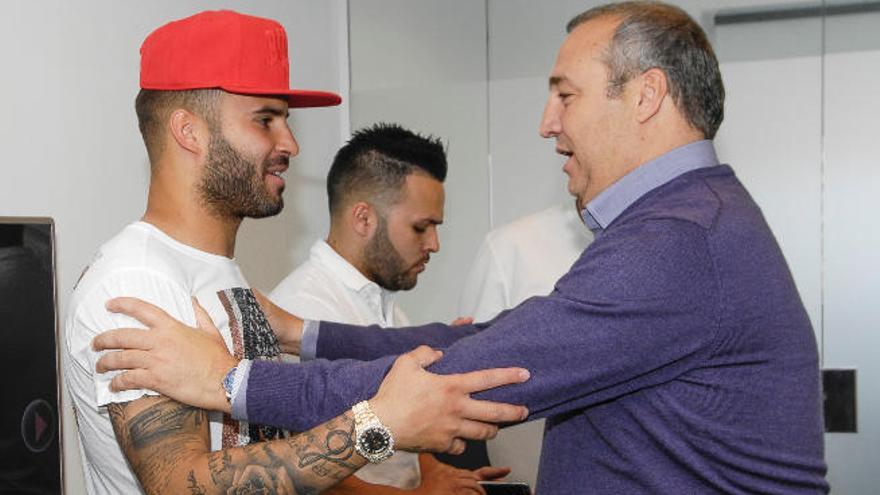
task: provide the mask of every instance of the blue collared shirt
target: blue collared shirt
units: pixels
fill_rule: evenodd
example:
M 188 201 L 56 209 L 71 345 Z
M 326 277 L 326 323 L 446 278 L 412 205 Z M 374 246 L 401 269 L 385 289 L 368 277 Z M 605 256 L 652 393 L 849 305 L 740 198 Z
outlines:
M 715 166 L 719 164 L 712 141 L 708 140 L 700 140 L 674 149 L 641 165 L 614 183 L 589 202 L 581 213 L 585 223 L 592 232 L 597 233 L 603 230 L 631 205 L 643 195 L 685 173 L 703 167 Z

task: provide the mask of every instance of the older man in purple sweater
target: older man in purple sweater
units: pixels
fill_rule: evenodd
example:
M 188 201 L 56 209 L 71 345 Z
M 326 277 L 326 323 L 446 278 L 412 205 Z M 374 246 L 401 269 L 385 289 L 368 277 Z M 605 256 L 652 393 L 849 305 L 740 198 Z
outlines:
M 556 139 L 558 153 L 567 157 L 568 188 L 596 239 L 547 297 L 535 297 L 487 323 L 461 327 L 437 325 L 393 331 L 307 321 L 274 312 L 275 328 L 289 348 L 318 359 L 300 365 L 229 362 L 246 373 L 246 387 L 233 400 L 233 411 L 247 421 L 303 429 L 335 416 L 376 392 L 393 355 L 424 343 L 445 349 L 444 359 L 430 369 L 439 373 L 456 373 L 480 368 L 518 366 L 531 370 L 529 382 L 480 393 L 479 397 L 527 405 L 532 418 L 548 418 L 537 490 L 542 495 L 582 493 L 826 493 L 817 347 L 812 329 L 782 254 L 759 209 L 728 165 L 719 165 L 711 142 L 722 120 L 724 92 L 716 59 L 702 29 L 680 9 L 657 3 L 627 2 L 590 9 L 572 20 L 550 77 L 550 94 L 539 130 L 544 137 Z M 178 370 L 149 364 L 146 372 L 171 377 Z M 209 381 L 204 386 L 204 407 L 217 399 Z M 110 335 L 102 345 L 118 345 L 118 335 Z M 134 386 L 121 377 L 116 385 Z M 182 392 L 161 389 L 171 397 Z

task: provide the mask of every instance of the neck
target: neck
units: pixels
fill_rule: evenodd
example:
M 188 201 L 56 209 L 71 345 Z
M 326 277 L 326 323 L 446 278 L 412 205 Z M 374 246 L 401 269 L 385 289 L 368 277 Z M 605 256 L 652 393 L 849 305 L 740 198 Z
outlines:
M 241 219 L 222 218 L 212 213 L 192 191 L 181 187 L 166 187 L 162 178 L 155 175 L 151 180 L 147 208 L 142 220 L 155 226 L 177 241 L 203 251 L 231 258 L 234 257 L 235 241 Z
M 705 139 L 704 135 L 699 131 L 692 128 L 684 122 L 678 122 L 674 124 L 668 124 L 655 126 L 650 132 L 653 139 L 641 139 L 640 153 L 637 162 L 639 166 L 659 157 L 675 149 L 688 144 Z
M 339 232 L 339 229 L 335 229 L 331 222 L 330 232 L 326 240 L 327 244 L 338 254 L 368 279 L 374 281 L 366 271 L 366 264 L 364 261 L 363 253 L 366 246 L 358 239 L 354 239 Z

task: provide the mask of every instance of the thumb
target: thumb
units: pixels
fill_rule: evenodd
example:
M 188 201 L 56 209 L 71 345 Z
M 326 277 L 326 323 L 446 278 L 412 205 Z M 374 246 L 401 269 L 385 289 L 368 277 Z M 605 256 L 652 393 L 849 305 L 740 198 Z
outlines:
M 196 319 L 197 327 L 204 332 L 215 337 L 221 337 L 219 331 L 207 311 L 202 307 L 197 298 L 193 295 L 192 302 Z

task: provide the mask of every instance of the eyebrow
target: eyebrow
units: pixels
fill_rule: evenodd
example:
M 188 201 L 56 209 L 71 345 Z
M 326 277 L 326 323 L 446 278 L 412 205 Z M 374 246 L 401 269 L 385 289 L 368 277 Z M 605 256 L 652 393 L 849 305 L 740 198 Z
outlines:
M 550 87 L 557 86 L 566 81 L 568 79 L 564 76 L 553 76 L 549 77 L 548 83 Z
M 289 118 L 289 110 L 279 108 L 270 106 L 264 106 L 257 109 L 253 112 L 255 115 L 264 114 L 268 114 L 280 117 Z

